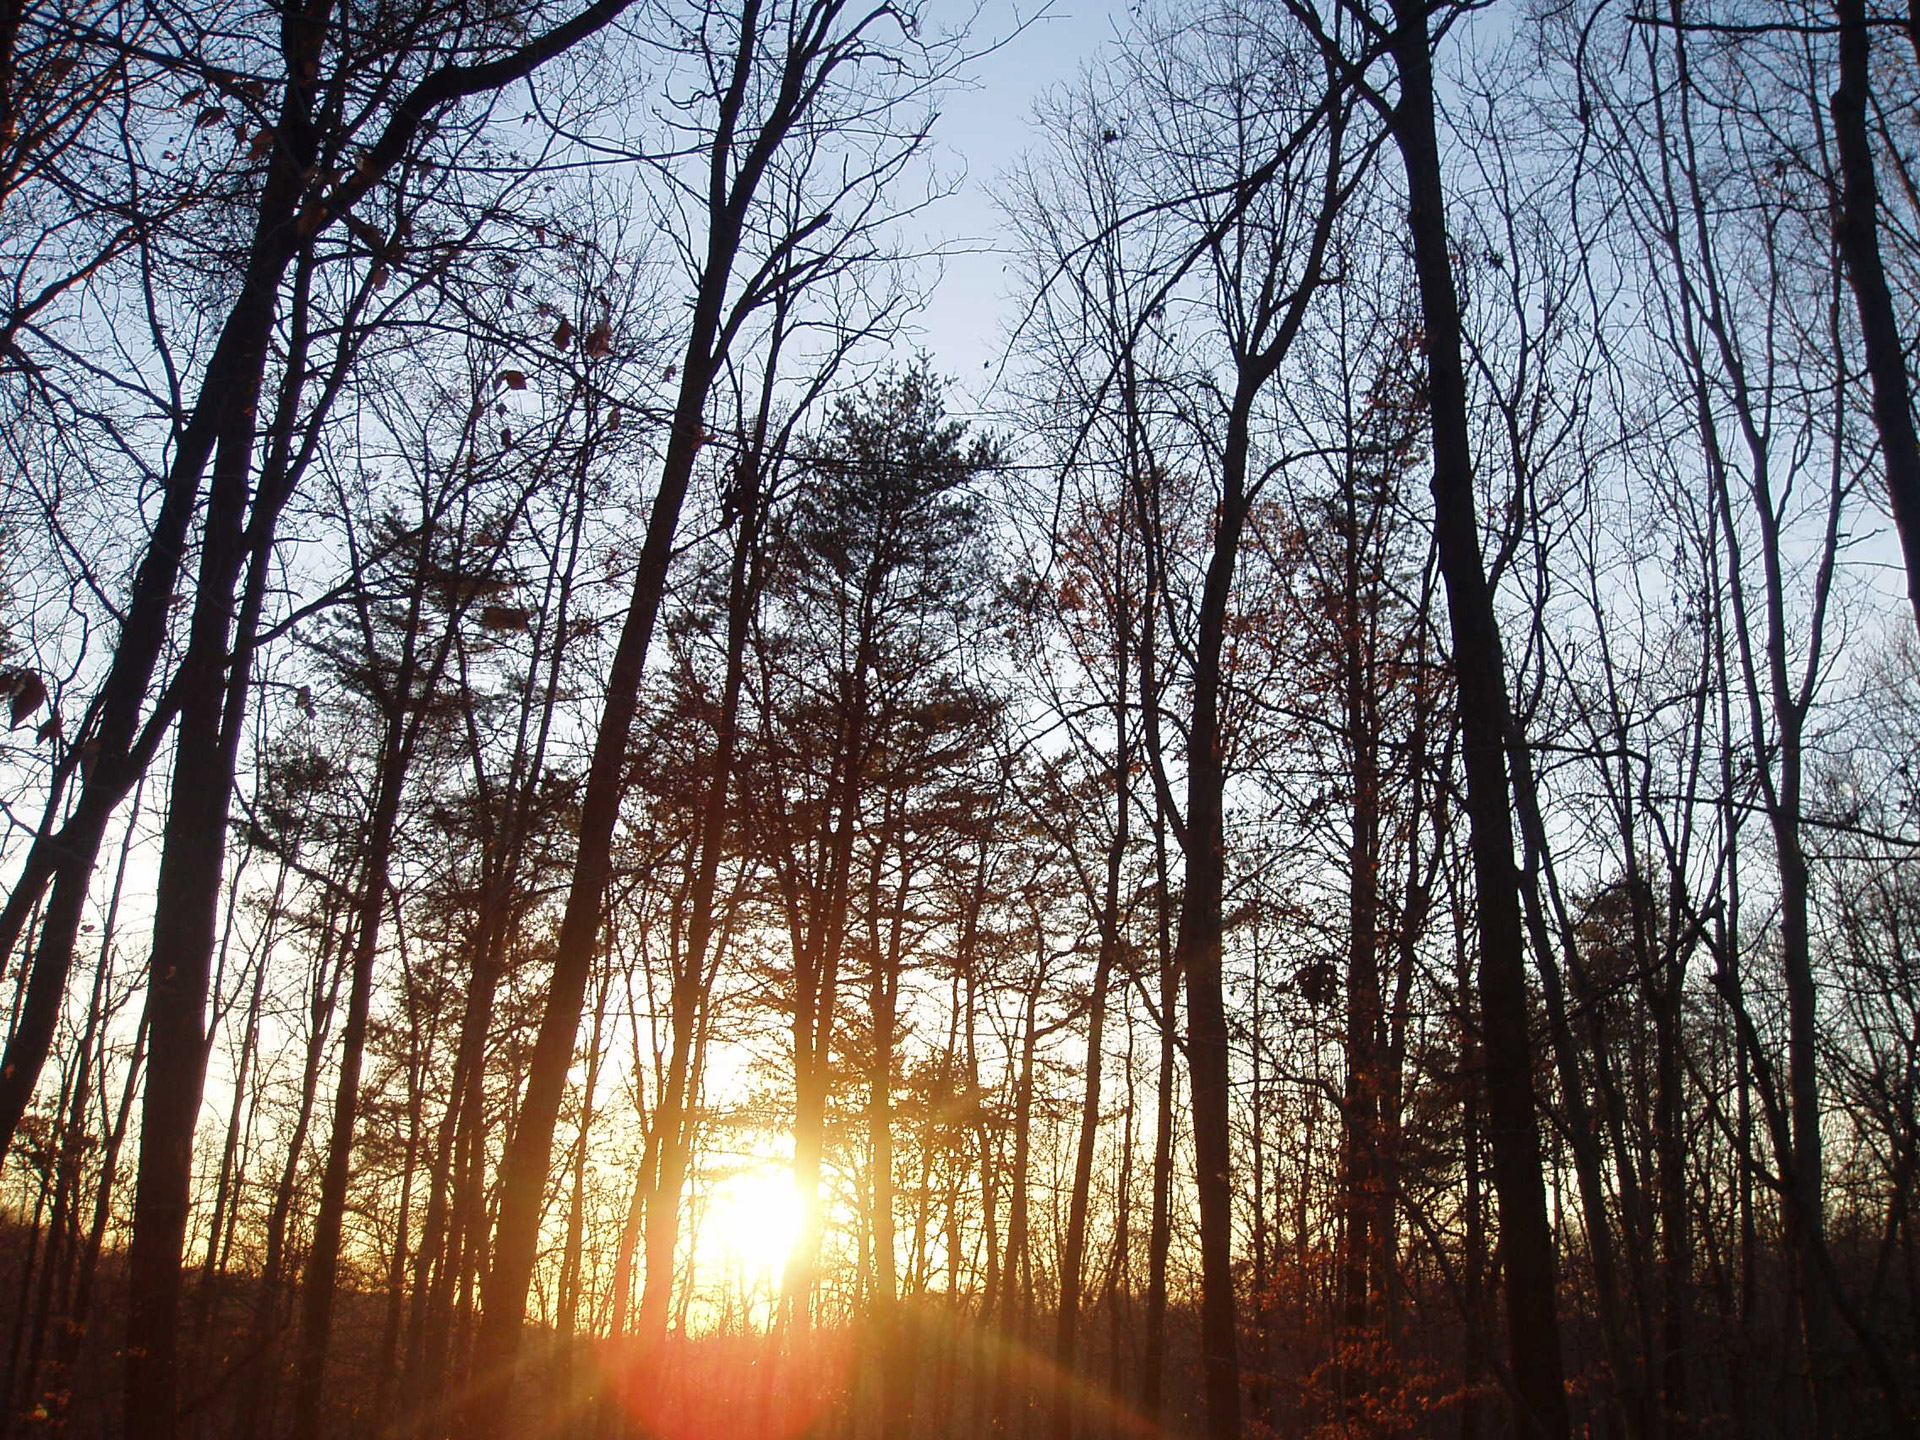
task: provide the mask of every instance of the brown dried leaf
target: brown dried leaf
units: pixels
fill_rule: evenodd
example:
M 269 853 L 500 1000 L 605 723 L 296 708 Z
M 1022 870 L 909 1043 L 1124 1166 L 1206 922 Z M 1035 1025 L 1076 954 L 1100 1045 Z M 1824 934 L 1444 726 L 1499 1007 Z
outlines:
M 502 632 L 524 632 L 530 630 L 531 610 L 522 607 L 491 605 L 483 607 L 480 616 L 480 623 L 486 629 Z
M 44 681 L 36 672 L 22 668 L 0 671 L 0 695 L 9 699 L 9 728 L 17 728 L 48 699 L 48 691 Z

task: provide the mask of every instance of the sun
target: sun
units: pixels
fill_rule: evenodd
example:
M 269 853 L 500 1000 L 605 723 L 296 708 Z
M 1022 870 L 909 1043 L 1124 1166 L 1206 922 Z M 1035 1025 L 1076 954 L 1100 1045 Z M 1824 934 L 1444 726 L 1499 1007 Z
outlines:
M 802 1228 L 803 1208 L 787 1168 L 768 1164 L 735 1171 L 716 1182 L 709 1195 L 700 1234 L 700 1247 L 737 1272 L 749 1285 L 778 1282 Z

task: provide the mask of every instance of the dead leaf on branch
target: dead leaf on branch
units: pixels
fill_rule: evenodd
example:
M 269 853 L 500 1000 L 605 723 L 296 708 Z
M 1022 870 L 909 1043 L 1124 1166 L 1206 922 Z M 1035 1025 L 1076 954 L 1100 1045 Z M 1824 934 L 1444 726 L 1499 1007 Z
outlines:
M 386 238 L 380 230 L 365 220 L 349 213 L 345 218 L 346 227 L 352 235 L 376 253 L 383 251 L 386 245 Z
M 9 702 L 9 729 L 16 728 L 49 699 L 45 681 L 35 672 L 22 667 L 0 671 L 0 696 Z
M 480 622 L 485 629 L 500 632 L 527 632 L 530 628 L 532 611 L 523 607 L 490 605 L 482 608 Z

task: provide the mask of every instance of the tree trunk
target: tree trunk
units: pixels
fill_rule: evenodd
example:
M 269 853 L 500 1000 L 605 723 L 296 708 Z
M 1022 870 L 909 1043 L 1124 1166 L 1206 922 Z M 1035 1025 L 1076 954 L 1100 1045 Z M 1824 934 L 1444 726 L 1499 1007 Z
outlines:
M 872 1232 L 870 1318 L 881 1364 L 879 1380 L 881 1434 L 906 1435 L 910 1429 L 911 1377 L 902 1361 L 905 1337 L 899 1307 L 893 1171 L 892 1094 L 899 973 L 899 920 L 896 915 L 889 956 L 881 958 L 877 908 L 869 913 L 875 971 L 869 984 L 869 1013 L 873 1031 L 873 1055 L 868 1077 L 868 1134 L 871 1153 L 870 1219 Z M 879 901 L 876 857 L 872 901 Z
M 1521 927 L 1505 754 L 1511 727 L 1497 622 L 1481 556 L 1471 457 L 1460 317 L 1447 241 L 1443 182 L 1436 128 L 1428 12 L 1417 0 L 1395 0 L 1394 54 L 1402 90 L 1391 117 L 1407 175 L 1410 231 L 1425 326 L 1432 436 L 1436 542 L 1448 596 L 1479 920 L 1481 1000 L 1489 1142 L 1492 1153 L 1517 1426 L 1524 1436 L 1564 1440 L 1570 1432 L 1556 1309 L 1555 1267 L 1534 1091 Z
M 1344 1247 L 1340 1322 L 1346 1333 L 1340 1349 L 1350 1357 L 1343 1383 L 1343 1401 L 1349 1424 L 1361 1413 L 1374 1384 L 1373 1361 L 1378 1339 L 1371 1329 L 1388 1262 L 1381 1249 L 1385 1234 L 1379 1215 L 1386 1184 L 1379 1153 L 1383 1090 L 1382 1028 L 1384 1007 L 1380 963 L 1380 802 L 1378 702 L 1371 656 L 1375 620 L 1362 594 L 1361 528 L 1354 476 L 1349 471 L 1344 488 L 1341 591 L 1338 597 L 1345 746 L 1351 771 L 1345 1080 L 1341 1196 Z
M 252 392 L 239 398 L 214 467 L 189 644 L 181 671 L 183 698 L 157 886 L 149 988 L 150 1055 L 142 1118 L 129 1280 L 125 1425 L 130 1440 L 173 1440 L 178 1431 L 178 1304 L 190 1194 L 193 1138 L 206 1070 L 205 1010 L 221 889 L 227 817 L 246 690 L 250 687 L 250 634 L 236 636 L 231 671 L 226 663 L 234 617 L 234 587 L 244 555 L 243 524 L 257 393 L 271 299 L 265 297 Z
M 1148 1287 L 1145 1305 L 1140 1409 L 1149 1424 L 1160 1424 L 1166 1363 L 1167 1274 L 1170 1246 L 1174 1140 L 1173 1134 L 1179 970 L 1170 935 L 1170 884 L 1165 814 L 1156 806 L 1154 829 L 1157 901 L 1159 1009 L 1154 1151 L 1148 1253 Z
M 398 712 L 388 717 L 377 796 L 366 845 L 363 875 L 353 926 L 355 941 L 349 968 L 349 997 L 326 1161 L 303 1286 L 301 1324 L 293 1396 L 292 1433 L 294 1440 L 318 1440 L 326 1359 L 336 1295 L 337 1269 L 359 1103 L 360 1080 L 370 1012 L 373 964 L 378 952 L 381 916 L 387 902 L 388 872 L 409 750 L 404 739 L 405 715 Z M 410 690 L 410 666 L 400 670 Z
M 1251 400 L 1263 379 L 1243 370 L 1229 415 L 1223 454 L 1223 488 L 1200 608 L 1193 663 L 1193 696 L 1187 760 L 1188 790 L 1184 832 L 1185 882 L 1175 961 L 1186 980 L 1189 1065 L 1201 1242 L 1201 1339 L 1208 1440 L 1237 1440 L 1240 1424 L 1237 1317 L 1232 1261 L 1232 1216 L 1230 1046 L 1223 977 L 1224 813 L 1225 769 L 1221 717 L 1224 639 L 1235 565 L 1246 516 L 1245 482 Z
M 1086 1250 L 1090 1190 L 1101 1099 L 1104 1033 L 1110 980 L 1121 942 L 1119 892 L 1121 866 L 1128 839 L 1131 804 L 1125 722 L 1126 686 L 1129 658 L 1123 641 L 1119 648 L 1117 670 L 1119 693 L 1114 705 L 1116 732 L 1113 774 L 1116 831 L 1108 850 L 1100 923 L 1100 939 L 1088 1014 L 1086 1063 L 1056 1323 L 1055 1351 L 1063 1382 L 1055 1388 L 1051 1430 L 1056 1440 L 1072 1440 L 1077 1384 L 1063 1383 L 1075 1375 L 1077 1328 Z
M 268 1217 L 263 1265 L 254 1296 L 254 1341 L 261 1347 L 243 1398 L 236 1430 L 242 1440 L 254 1440 L 271 1431 L 280 1373 L 273 1351 L 281 1321 L 280 1306 L 287 1268 L 286 1253 L 287 1232 L 295 1201 L 299 1168 L 313 1116 L 326 1044 L 346 964 L 343 957 L 335 957 L 338 916 L 330 906 L 323 914 L 323 943 L 316 967 L 315 988 L 309 1007 L 309 1034 L 294 1125 Z
M 834 4 L 809 19 L 820 31 L 794 43 L 773 112 L 757 132 L 737 134 L 760 47 L 760 0 L 749 0 L 741 14 L 738 50 L 722 62 L 726 81 L 719 98 L 719 125 L 712 140 L 705 251 L 661 474 L 627 610 L 611 666 L 581 807 L 578 845 L 548 990 L 523 1099 L 502 1166 L 500 1210 L 475 1365 L 485 1383 L 472 1388 L 465 1413 L 476 1440 L 498 1435 L 511 1418 L 499 1395 L 512 1381 L 535 1252 L 553 1130 L 577 1031 L 591 957 L 599 941 L 604 894 L 610 873 L 612 836 L 624 787 L 628 744 L 638 704 L 638 689 L 664 589 L 678 518 L 705 435 L 707 394 L 738 328 L 724 320 L 748 211 L 773 156 L 816 94 L 808 68 L 828 43 Z
M 652 1173 L 641 1176 L 645 1198 L 636 1190 L 635 1207 L 644 1203 L 646 1268 L 637 1325 L 641 1364 L 658 1354 L 665 1337 L 679 1236 L 681 1202 L 694 1139 L 687 1100 L 698 1090 L 699 1076 L 693 1064 L 694 1037 L 707 996 L 709 953 L 712 947 L 719 864 L 726 840 L 728 795 L 738 743 L 738 721 L 745 676 L 746 650 L 759 588 L 759 490 L 756 458 L 748 460 L 737 483 L 738 529 L 730 567 L 725 671 L 713 760 L 702 809 L 686 943 L 674 977 L 670 1005 L 671 1046 L 668 1069 L 651 1129 L 656 1157 Z
M 112 1213 L 112 1201 L 118 1175 L 119 1157 L 138 1088 L 145 1055 L 147 1028 L 144 1014 L 137 1031 L 126 1080 L 101 1160 L 88 1236 L 80 1254 L 75 1280 L 55 1354 L 57 1373 L 72 1378 L 88 1337 L 95 1283 L 106 1232 Z M 73 1387 L 62 1389 L 58 1404 L 50 1408 L 49 1428 L 53 1434 L 65 1433 Z
M 1905 348 L 1879 248 L 1879 197 L 1867 115 L 1871 92 L 1871 39 L 1864 0 L 1834 0 L 1838 37 L 1838 83 L 1829 102 L 1842 183 L 1833 226 L 1857 306 L 1890 504 L 1903 555 L 1910 603 L 1920 626 L 1920 438 L 1916 437 Z
M 1032 1085 L 1038 1034 L 1038 1000 L 1044 977 L 1045 954 L 1037 956 L 1024 1001 L 1012 1129 L 1014 1148 L 1008 1184 L 1008 1226 L 1001 1278 L 998 1373 L 996 1382 L 995 1429 L 1003 1432 L 1016 1425 L 1024 1436 L 1030 1395 L 1016 1388 L 1027 1376 L 1017 1373 L 1012 1361 L 1027 1339 L 1032 1313 L 1029 1174 L 1031 1156 Z M 1036 942 L 1043 950 L 1046 942 L 1043 933 Z

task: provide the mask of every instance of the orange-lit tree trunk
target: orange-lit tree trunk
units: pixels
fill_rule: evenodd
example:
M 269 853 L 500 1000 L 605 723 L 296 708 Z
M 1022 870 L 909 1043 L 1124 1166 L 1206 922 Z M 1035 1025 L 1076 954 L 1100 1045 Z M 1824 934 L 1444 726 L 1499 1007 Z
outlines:
M 1157 1424 L 1162 1411 L 1166 1356 L 1166 1322 L 1168 1303 L 1168 1263 L 1171 1244 L 1178 1005 L 1180 977 L 1171 938 L 1171 897 L 1165 812 L 1156 806 L 1154 825 L 1158 995 L 1154 1143 L 1148 1245 L 1148 1278 L 1144 1309 L 1140 1405 L 1147 1422 Z
M 593 1004 L 579 1119 L 569 1161 L 570 1183 L 547 1393 L 547 1413 L 571 1416 L 585 1413 L 593 1378 L 579 1376 L 577 1356 L 581 1299 L 584 1293 L 586 1172 L 599 1078 L 606 1051 L 604 1040 L 609 999 L 612 992 L 612 971 L 609 967 L 603 975 Z

